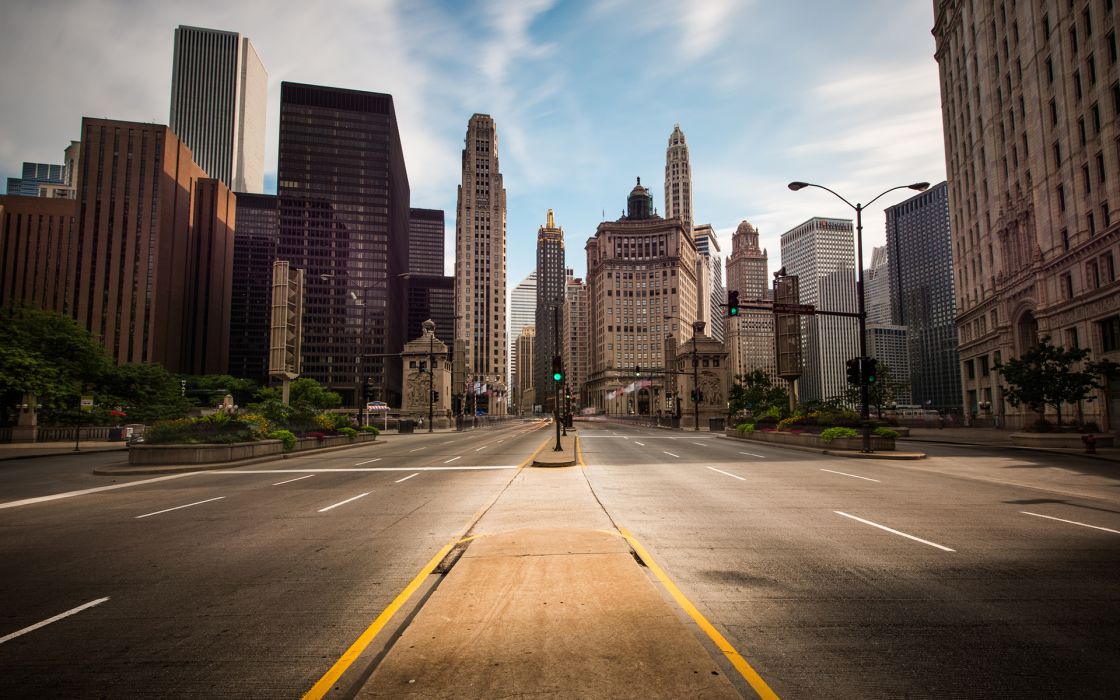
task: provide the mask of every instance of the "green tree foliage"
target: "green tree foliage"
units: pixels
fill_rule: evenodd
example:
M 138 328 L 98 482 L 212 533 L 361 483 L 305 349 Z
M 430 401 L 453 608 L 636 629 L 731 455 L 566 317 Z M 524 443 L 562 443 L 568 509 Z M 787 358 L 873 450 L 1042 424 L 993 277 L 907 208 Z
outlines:
M 747 413 L 754 415 L 759 415 L 773 409 L 783 413 L 788 405 L 788 395 L 785 389 L 774 385 L 767 374 L 761 370 L 755 370 L 745 375 L 738 375 L 731 387 L 729 393 L 729 410 L 732 415 Z
M 883 408 L 897 401 L 897 397 L 909 388 L 909 381 L 907 377 L 896 377 L 890 366 L 880 361 L 877 366 L 877 382 L 868 386 L 868 405 L 875 408 L 877 415 L 881 418 Z M 854 407 L 858 412 L 861 402 L 861 395 L 859 387 L 848 385 L 841 400 L 844 405 Z
M 120 407 L 127 416 L 113 418 L 113 422 L 143 423 L 150 424 L 157 420 L 177 418 L 186 414 L 194 406 L 188 399 L 181 396 L 181 386 L 177 377 L 158 364 L 127 363 L 110 369 L 103 375 L 95 393 L 95 403 L 103 407 L 113 408 Z
M 249 405 L 250 409 L 264 416 L 273 424 L 299 430 L 316 430 L 315 417 L 320 411 L 340 407 L 342 398 L 335 392 L 326 390 L 315 380 L 308 378 L 301 378 L 291 382 L 289 390 L 289 405 L 285 406 L 281 401 L 281 389 L 273 387 L 263 388 L 256 393 L 256 402 Z
M 192 400 L 195 405 L 206 407 L 212 407 L 220 404 L 227 394 L 232 396 L 235 404 L 242 406 L 249 404 L 261 389 L 253 380 L 236 378 L 229 375 L 180 375 L 178 379 L 186 382 L 186 392 L 187 398 Z
M 997 364 L 996 368 L 1007 383 L 1003 394 L 1014 407 L 1024 404 L 1044 418 L 1046 406 L 1055 408 L 1058 426 L 1062 425 L 1062 404 L 1079 402 L 1088 398 L 1093 389 L 1103 388 L 1103 383 L 1098 379 L 1103 376 L 1115 376 L 1119 365 L 1107 360 L 1100 362 L 1086 362 L 1079 371 L 1073 366 L 1087 359 L 1090 353 L 1086 348 L 1064 348 L 1051 345 L 1049 337 L 1044 337 L 1039 344 L 1027 351 L 1022 357 L 1010 359 L 1005 363 Z

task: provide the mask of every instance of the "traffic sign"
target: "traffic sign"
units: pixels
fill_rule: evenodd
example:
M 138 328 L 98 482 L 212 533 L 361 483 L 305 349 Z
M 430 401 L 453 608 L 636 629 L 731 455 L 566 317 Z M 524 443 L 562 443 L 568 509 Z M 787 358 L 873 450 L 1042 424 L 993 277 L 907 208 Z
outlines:
M 813 315 L 816 313 L 815 306 L 812 305 L 802 304 L 773 303 L 773 309 L 774 313 L 790 314 Z

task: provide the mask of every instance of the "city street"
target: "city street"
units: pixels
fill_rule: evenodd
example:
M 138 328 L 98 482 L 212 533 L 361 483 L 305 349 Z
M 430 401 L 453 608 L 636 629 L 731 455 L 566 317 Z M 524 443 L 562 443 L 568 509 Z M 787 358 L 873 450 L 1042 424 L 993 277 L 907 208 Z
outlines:
M 845 459 L 729 439 L 714 433 L 661 430 L 597 421 L 577 424 L 583 465 L 578 466 L 612 524 L 628 532 L 780 697 L 1112 697 L 1115 693 L 1115 650 L 1120 642 L 1120 465 L 1069 456 L 928 443 L 906 443 L 931 455 L 920 461 Z M 518 423 L 500 429 L 387 437 L 385 443 L 204 473 L 120 478 L 88 476 L 94 462 L 122 459 L 119 454 L 0 463 L 0 570 L 6 593 L 0 606 L 0 667 L 7 697 L 221 696 L 226 697 L 298 697 L 308 691 L 442 547 L 462 536 L 486 507 L 505 509 L 497 523 L 520 526 L 502 495 L 526 462 L 552 435 L 550 424 Z M 439 585 L 436 574 L 378 639 L 382 646 Z M 378 659 L 371 650 L 354 665 L 340 687 L 354 689 Z M 716 658 L 741 694 L 751 698 L 752 690 L 722 658 Z M 61 487 L 52 491 L 34 473 L 40 465 Z M 104 486 L 119 487 L 52 499 L 42 497 Z

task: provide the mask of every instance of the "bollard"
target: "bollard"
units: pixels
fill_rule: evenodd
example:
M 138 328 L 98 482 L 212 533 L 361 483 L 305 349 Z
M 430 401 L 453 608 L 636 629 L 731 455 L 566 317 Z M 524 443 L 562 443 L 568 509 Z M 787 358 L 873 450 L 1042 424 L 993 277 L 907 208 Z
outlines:
M 1096 441 L 1095 436 L 1091 434 L 1082 435 L 1082 440 L 1085 446 L 1085 454 L 1096 454 L 1096 449 L 1095 445 Z

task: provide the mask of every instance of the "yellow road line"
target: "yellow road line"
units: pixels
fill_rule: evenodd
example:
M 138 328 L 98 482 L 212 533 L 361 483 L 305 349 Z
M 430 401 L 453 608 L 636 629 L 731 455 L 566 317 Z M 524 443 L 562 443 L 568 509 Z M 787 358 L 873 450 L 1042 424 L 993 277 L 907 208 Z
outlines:
M 623 528 L 619 528 L 620 533 L 680 606 L 707 635 L 749 684 L 759 697 L 765 700 L 778 700 L 778 697 L 755 670 L 749 664 L 684 595 L 629 531 Z
M 408 600 L 411 596 L 422 584 L 425 578 L 430 575 L 443 559 L 460 542 L 456 540 L 447 544 L 435 555 L 406 587 L 380 614 L 338 660 L 303 697 L 303 700 L 317 700 L 324 697 L 350 666 L 368 646 L 394 615 Z
M 581 468 L 586 468 L 586 464 L 584 462 L 582 458 L 582 453 L 578 436 L 576 436 L 574 440 L 576 454 L 578 463 Z

